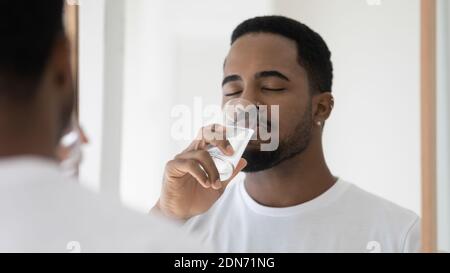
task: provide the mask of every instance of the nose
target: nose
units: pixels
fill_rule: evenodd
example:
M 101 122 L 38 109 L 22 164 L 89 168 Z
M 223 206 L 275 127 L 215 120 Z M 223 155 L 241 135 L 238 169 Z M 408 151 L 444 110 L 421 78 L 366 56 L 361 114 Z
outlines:
M 260 99 L 258 90 L 255 88 L 250 88 L 246 87 L 242 92 L 239 97 L 240 98 L 235 98 L 228 101 L 225 106 L 226 120 L 240 127 L 256 129 L 258 123 Z
M 240 98 L 245 100 L 250 103 L 257 106 L 260 104 L 260 93 L 258 89 L 256 87 L 247 85 L 243 91 L 240 97 Z

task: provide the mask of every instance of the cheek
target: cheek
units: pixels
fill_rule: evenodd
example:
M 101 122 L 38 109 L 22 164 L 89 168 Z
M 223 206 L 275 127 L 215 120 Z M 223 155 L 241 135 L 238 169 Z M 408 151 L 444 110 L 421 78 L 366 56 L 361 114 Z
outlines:
M 299 97 L 293 99 L 288 102 L 286 102 L 279 107 L 279 122 L 278 120 L 279 128 L 279 133 L 281 139 L 286 136 L 292 135 L 297 126 L 301 121 L 304 116 L 306 109 L 306 103 L 300 101 Z

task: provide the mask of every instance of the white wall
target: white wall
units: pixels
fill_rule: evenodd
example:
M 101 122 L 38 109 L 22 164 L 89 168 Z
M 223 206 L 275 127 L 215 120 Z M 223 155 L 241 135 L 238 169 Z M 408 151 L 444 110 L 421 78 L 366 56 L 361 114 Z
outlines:
M 171 125 L 174 120 L 171 116 L 172 107 L 178 104 L 193 105 L 195 96 L 201 97 L 204 103 L 219 103 L 223 61 L 226 54 L 232 29 L 241 21 L 251 16 L 269 12 L 270 1 L 218 1 L 196 0 L 192 1 L 134 0 L 126 2 L 126 25 L 124 107 L 122 159 L 122 198 L 124 202 L 139 210 L 146 211 L 156 202 L 160 192 L 163 171 L 165 163 L 184 147 L 185 143 L 173 140 L 170 135 Z
M 381 1 L 379 5 L 370 5 L 364 0 L 277 0 L 274 12 L 286 15 L 305 23 L 318 32 L 326 41 L 331 50 L 335 74 L 333 90 L 335 98 L 335 107 L 325 130 L 324 144 L 327 161 L 335 174 L 387 199 L 420 213 L 420 65 L 420 27 L 419 0 L 401 0 Z
M 105 31 L 104 60 L 104 92 L 103 96 L 104 108 L 103 106 L 102 149 L 101 180 L 102 191 L 107 193 L 116 198 L 119 198 L 122 166 L 121 156 L 123 120 L 123 103 L 125 60 L 124 50 L 125 26 L 125 16 L 124 12 L 125 2 L 122 0 L 107 0 L 105 3 Z
M 123 32 L 124 24 L 123 13 L 124 0 L 84 0 L 79 2 L 80 16 L 80 30 L 79 34 L 80 44 L 79 54 L 80 68 L 80 99 L 79 103 L 80 111 L 80 122 L 89 139 L 89 144 L 84 147 L 83 163 L 80 168 L 80 177 L 82 184 L 95 191 L 100 191 L 110 194 L 113 198 L 118 198 L 120 188 L 122 119 L 123 67 L 124 54 L 123 50 L 124 38 Z
M 336 108 L 330 121 L 327 125 L 325 139 L 326 155 L 334 173 L 367 189 L 419 213 L 420 206 L 419 117 L 419 0 L 382 1 L 380 6 L 369 6 L 365 0 L 308 0 L 198 1 L 128 0 L 124 5 L 124 43 L 122 109 L 120 145 L 98 145 L 97 141 L 102 142 L 102 131 L 109 129 L 102 124 L 104 114 L 111 110 L 102 110 L 101 84 L 95 77 L 103 72 L 103 66 L 97 67 L 97 61 L 104 65 L 98 45 L 103 36 L 97 29 L 101 23 L 101 9 L 91 10 L 82 16 L 81 34 L 86 36 L 82 42 L 81 68 L 82 120 L 89 134 L 95 138 L 88 151 L 82 173 L 87 178 L 101 180 L 99 159 L 107 160 L 101 149 L 113 149 L 120 157 L 120 192 L 125 203 L 141 211 L 146 211 L 154 204 L 159 194 L 164 163 L 183 147 L 186 143 L 170 139 L 171 113 L 172 106 L 179 104 L 193 105 L 195 96 L 203 98 L 203 104 L 220 103 L 220 85 L 223 61 L 229 46 L 229 38 L 234 27 L 243 20 L 258 15 L 276 13 L 290 16 L 305 22 L 322 35 L 332 49 L 335 68 L 334 93 L 336 97 Z M 85 1 L 95 9 L 100 0 Z M 88 14 L 99 12 L 97 19 Z
M 84 147 L 84 161 L 80 169 L 80 177 L 84 185 L 96 191 L 100 190 L 101 177 L 102 149 L 102 140 L 104 93 L 104 17 L 104 0 L 91 0 L 80 2 L 79 11 L 80 16 L 79 49 L 79 86 L 80 92 L 79 96 L 80 118 L 81 123 L 89 138 L 90 144 Z
M 156 201 L 162 176 L 163 163 L 169 158 L 170 140 L 167 133 L 170 129 L 170 107 L 174 92 L 174 82 L 173 72 L 175 68 L 175 47 L 174 38 L 171 32 L 172 27 L 167 6 L 163 1 L 134 0 L 126 2 L 125 55 L 125 64 L 123 132 L 121 190 L 123 200 L 129 205 L 138 209 L 148 210 Z

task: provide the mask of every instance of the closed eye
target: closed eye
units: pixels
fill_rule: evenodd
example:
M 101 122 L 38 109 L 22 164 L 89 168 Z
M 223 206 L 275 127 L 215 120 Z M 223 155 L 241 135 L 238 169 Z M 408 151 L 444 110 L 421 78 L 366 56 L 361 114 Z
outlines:
M 241 91 L 238 91 L 231 93 L 223 95 L 229 97 L 231 96 L 234 96 L 239 94 L 243 92 Z
M 285 88 L 269 88 L 263 87 L 262 90 L 271 91 L 277 92 L 284 91 L 287 89 Z

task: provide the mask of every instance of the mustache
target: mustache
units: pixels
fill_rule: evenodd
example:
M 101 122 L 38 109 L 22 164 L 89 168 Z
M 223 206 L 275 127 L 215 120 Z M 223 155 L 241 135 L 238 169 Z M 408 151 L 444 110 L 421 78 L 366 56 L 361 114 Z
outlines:
M 262 120 L 258 119 L 257 124 L 258 128 L 262 127 L 268 130 L 269 131 L 271 131 L 272 127 L 272 123 L 271 120 L 267 119 Z
M 260 119 L 258 118 L 253 122 L 246 120 L 238 120 L 233 122 L 233 125 L 241 127 L 256 129 L 257 128 L 264 128 L 268 130 L 269 131 L 271 131 L 272 127 L 272 123 L 271 120 L 267 119 Z
M 248 124 L 248 126 L 251 127 L 263 127 L 268 129 L 272 128 L 272 123 L 271 119 L 268 118 L 266 114 L 262 114 L 258 112 L 254 115 L 247 115 L 247 112 L 243 111 L 241 112 L 235 113 L 232 122 L 235 125 L 241 124 L 245 125 L 246 128 Z

